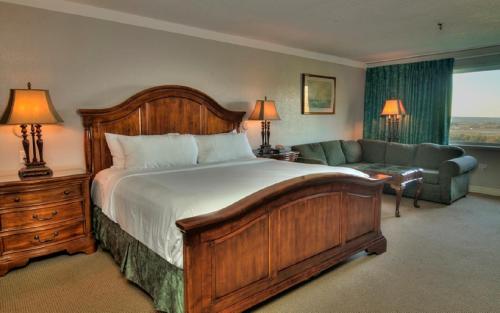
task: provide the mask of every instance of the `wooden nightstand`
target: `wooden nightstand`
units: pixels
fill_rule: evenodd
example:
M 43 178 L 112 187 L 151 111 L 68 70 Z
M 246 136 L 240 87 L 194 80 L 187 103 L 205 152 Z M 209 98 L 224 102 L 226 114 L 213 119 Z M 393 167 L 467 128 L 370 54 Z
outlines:
M 26 265 L 31 258 L 45 255 L 64 250 L 71 254 L 78 252 L 93 253 L 96 249 L 94 239 L 91 232 L 90 200 L 89 191 L 89 175 L 80 171 L 66 171 L 62 172 L 54 172 L 54 177 L 22 181 L 15 177 L 0 177 L 0 276 L 4 275 L 13 268 Z
M 258 150 L 255 150 L 254 153 L 257 157 L 264 158 L 271 158 L 273 159 L 294 162 L 296 161 L 299 155 L 299 152 L 293 151 L 286 151 L 278 153 L 266 154 L 261 155 Z

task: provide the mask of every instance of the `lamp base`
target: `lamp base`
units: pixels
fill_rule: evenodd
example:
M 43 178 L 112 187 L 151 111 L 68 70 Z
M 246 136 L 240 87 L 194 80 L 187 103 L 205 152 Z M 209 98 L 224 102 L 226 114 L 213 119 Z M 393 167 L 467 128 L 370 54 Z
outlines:
M 38 165 L 34 166 L 28 166 L 23 168 L 19 170 L 18 174 L 21 180 L 26 180 L 40 178 L 46 177 L 50 177 L 53 175 L 53 171 L 49 168 L 44 165 Z
M 261 145 L 259 149 L 258 155 L 259 154 L 261 156 L 267 154 L 268 154 L 272 151 L 272 147 L 269 145 Z

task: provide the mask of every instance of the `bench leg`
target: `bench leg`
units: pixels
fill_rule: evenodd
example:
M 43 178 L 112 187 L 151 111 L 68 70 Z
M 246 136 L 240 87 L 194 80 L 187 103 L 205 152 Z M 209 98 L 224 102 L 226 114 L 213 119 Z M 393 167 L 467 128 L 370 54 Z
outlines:
M 421 178 L 417 180 L 417 185 L 415 193 L 414 202 L 414 207 L 416 208 L 420 208 L 420 205 L 418 204 L 418 200 L 420 196 L 423 184 L 423 179 Z
M 391 187 L 395 190 L 396 194 L 396 204 L 395 215 L 396 217 L 400 217 L 400 211 L 399 209 L 403 192 L 404 192 L 405 187 L 404 185 L 400 185 L 394 186 L 396 185 L 391 185 Z

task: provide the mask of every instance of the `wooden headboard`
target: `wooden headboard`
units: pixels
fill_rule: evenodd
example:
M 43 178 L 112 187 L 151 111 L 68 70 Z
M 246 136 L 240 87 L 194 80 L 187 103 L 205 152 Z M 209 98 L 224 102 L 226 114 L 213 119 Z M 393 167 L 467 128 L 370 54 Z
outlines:
M 230 111 L 222 107 L 214 100 L 202 92 L 188 87 L 171 85 L 165 85 L 144 90 L 134 95 L 119 105 L 103 109 L 81 109 L 77 111 L 82 117 L 84 129 L 84 143 L 87 169 L 93 176 L 101 170 L 111 167 L 112 163 L 112 158 L 105 139 L 105 133 L 111 133 L 127 135 L 150 135 L 170 133 L 212 134 L 228 132 L 239 127 L 245 112 Z

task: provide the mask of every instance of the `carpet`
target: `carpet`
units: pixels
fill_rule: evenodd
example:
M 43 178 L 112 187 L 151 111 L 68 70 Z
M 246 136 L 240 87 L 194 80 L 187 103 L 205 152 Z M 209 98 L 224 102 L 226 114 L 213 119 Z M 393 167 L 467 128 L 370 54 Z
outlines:
M 382 229 L 388 241 L 387 253 L 377 256 L 367 256 L 361 253 L 321 275 L 282 294 L 251 310 L 255 312 L 500 312 L 500 198 L 477 195 L 471 195 L 448 206 L 422 201 L 420 209 L 412 208 L 412 199 L 402 199 L 401 218 L 394 218 L 394 196 L 384 195 L 382 209 Z M 32 262 L 26 267 L 14 270 L 0 279 L 0 312 L 19 313 L 37 312 L 108 313 L 150 313 L 154 311 L 150 298 L 141 290 L 125 280 L 121 275 L 118 267 L 108 254 L 100 250 L 92 255 L 77 254 L 73 256 L 61 255 Z

